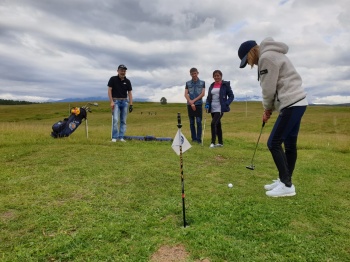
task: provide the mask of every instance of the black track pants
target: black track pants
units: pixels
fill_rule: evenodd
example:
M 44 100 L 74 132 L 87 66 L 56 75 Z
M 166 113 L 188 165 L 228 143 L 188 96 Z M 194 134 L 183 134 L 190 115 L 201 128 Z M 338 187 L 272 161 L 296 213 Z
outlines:
M 300 127 L 301 119 L 306 109 L 306 106 L 296 106 L 283 109 L 280 113 L 272 130 L 268 140 L 267 145 L 271 153 L 276 166 L 279 172 L 279 178 L 286 186 L 290 187 L 292 184 L 292 176 L 297 158 L 297 139 Z M 284 145 L 284 151 L 282 146 L 282 142 Z
M 219 112 L 214 112 L 216 113 L 211 113 L 212 118 L 211 127 L 211 143 L 215 144 L 216 139 L 216 135 L 218 138 L 218 142 L 219 144 L 223 144 L 223 140 L 221 124 L 221 119 L 223 115 L 223 113 Z

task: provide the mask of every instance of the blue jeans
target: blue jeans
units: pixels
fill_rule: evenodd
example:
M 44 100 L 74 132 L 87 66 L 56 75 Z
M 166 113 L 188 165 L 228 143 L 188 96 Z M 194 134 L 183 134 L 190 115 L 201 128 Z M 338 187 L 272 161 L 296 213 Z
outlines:
M 295 166 L 297 158 L 297 139 L 300 127 L 301 120 L 304 113 L 306 109 L 306 106 L 296 106 L 283 109 L 280 113 L 278 117 L 272 130 L 268 140 L 267 145 L 271 153 L 276 166 L 279 172 L 279 178 L 286 186 L 290 187 L 292 184 L 292 176 Z M 282 142 L 284 145 L 284 151 L 282 146 Z
M 201 143 L 202 129 L 202 117 L 197 117 L 189 116 L 190 125 L 191 135 L 192 141 L 197 141 L 195 142 Z M 197 133 L 196 130 L 195 123 L 196 121 L 197 129 Z
M 128 103 L 127 99 L 123 100 L 116 100 L 114 103 L 113 119 L 112 126 L 112 139 L 122 139 L 124 136 L 126 129 L 126 123 L 128 108 Z M 118 122 L 120 122 L 120 129 L 118 123 Z

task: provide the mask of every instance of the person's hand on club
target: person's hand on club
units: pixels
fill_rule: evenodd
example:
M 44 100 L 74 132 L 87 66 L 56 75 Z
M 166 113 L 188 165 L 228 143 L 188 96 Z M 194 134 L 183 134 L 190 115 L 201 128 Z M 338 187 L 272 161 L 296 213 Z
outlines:
M 111 102 L 110 105 L 112 112 L 114 109 L 114 102 Z
M 205 107 L 206 113 L 208 113 L 209 109 L 209 104 L 206 104 Z
M 272 114 L 272 110 L 269 110 L 265 109 L 263 115 L 263 122 L 266 123 L 267 123 L 270 118 Z
M 133 105 L 129 105 L 129 112 L 131 113 L 133 110 Z
M 193 111 L 196 111 L 196 107 L 194 103 L 190 105 L 192 106 L 191 107 Z

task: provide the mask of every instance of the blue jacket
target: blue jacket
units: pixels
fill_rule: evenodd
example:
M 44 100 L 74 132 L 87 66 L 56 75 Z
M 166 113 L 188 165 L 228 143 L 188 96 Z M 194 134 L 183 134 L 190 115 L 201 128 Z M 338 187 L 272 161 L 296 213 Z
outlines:
M 230 85 L 230 81 L 222 81 L 222 84 L 220 88 L 220 96 L 221 112 L 228 112 L 230 111 L 230 107 L 229 106 L 234 99 L 234 95 L 232 89 Z M 209 107 L 208 111 L 210 114 L 211 110 L 212 94 L 211 95 L 212 88 L 213 90 L 214 83 L 212 83 L 209 88 L 208 95 L 206 101 L 206 109 L 208 105 Z

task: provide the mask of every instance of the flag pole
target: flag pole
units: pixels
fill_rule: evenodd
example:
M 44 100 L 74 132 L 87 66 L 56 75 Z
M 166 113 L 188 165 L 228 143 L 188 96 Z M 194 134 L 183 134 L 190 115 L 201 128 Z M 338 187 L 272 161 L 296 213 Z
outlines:
M 179 138 L 180 162 L 181 183 L 182 187 L 182 200 L 183 218 L 183 222 L 185 228 L 187 224 L 188 223 L 186 223 L 185 208 L 185 191 L 184 184 L 183 165 L 182 148 L 183 140 L 182 142 L 181 129 L 182 126 L 181 121 L 181 115 L 178 111 L 177 120 L 178 118 L 178 122 L 177 126 L 179 130 Z

